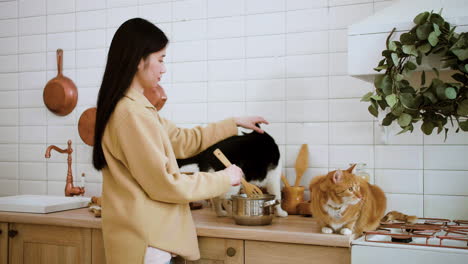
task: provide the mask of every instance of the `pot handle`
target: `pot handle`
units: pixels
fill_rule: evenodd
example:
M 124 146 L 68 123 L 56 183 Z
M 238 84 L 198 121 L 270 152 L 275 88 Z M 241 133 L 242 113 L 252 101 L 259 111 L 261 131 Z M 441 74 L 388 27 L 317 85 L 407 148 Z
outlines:
M 279 204 L 279 201 L 275 199 L 276 200 L 271 200 L 263 203 L 262 207 L 267 207 L 277 205 Z

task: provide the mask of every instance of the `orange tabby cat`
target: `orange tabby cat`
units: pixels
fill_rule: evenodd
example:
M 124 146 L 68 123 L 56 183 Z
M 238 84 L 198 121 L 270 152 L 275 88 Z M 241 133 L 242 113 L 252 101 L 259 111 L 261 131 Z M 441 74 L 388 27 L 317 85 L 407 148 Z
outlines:
M 349 234 L 361 235 L 363 231 L 375 230 L 378 226 L 383 216 L 386 209 L 386 198 L 384 193 L 379 187 L 370 184 L 362 178 L 358 177 L 351 173 L 355 165 L 344 171 L 340 170 L 332 171 L 325 175 L 319 176 L 313 179 L 310 184 L 311 198 L 311 209 L 313 217 L 317 220 L 322 229 L 322 233 L 340 233 L 344 235 L 351 235 Z

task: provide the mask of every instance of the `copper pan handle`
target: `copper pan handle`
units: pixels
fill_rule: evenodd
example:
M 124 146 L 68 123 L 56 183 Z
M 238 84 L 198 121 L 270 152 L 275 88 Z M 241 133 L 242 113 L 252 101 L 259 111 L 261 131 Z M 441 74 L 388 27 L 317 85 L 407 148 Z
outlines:
M 63 59 L 63 50 L 61 49 L 57 49 L 56 53 L 57 55 L 57 64 L 58 76 L 62 75 Z

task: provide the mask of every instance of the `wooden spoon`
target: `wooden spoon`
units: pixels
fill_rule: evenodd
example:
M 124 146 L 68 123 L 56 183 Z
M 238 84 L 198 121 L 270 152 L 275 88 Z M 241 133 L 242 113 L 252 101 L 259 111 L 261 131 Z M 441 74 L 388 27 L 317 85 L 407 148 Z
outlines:
M 296 176 L 295 185 L 293 186 L 299 186 L 302 177 L 305 171 L 308 167 L 308 145 L 306 144 L 302 144 L 302 145 L 295 163 Z
M 287 179 L 283 173 L 281 176 L 281 179 L 285 186 L 289 188 L 290 186 L 290 185 Z
M 244 190 L 248 197 L 254 197 L 260 195 L 264 194 L 263 193 L 260 188 L 259 188 L 255 185 L 248 183 L 242 176 L 241 181 L 241 183 L 244 189 Z M 213 153 L 226 167 L 228 167 L 232 165 L 231 163 L 225 156 L 220 149 L 216 149 Z

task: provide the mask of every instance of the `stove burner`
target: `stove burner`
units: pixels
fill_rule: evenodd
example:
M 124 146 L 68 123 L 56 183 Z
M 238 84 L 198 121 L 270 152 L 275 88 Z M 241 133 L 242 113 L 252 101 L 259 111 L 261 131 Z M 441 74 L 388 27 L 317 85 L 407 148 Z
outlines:
M 392 242 L 407 243 L 413 242 L 412 237 L 400 237 L 402 236 L 398 237 L 392 236 L 391 239 Z

